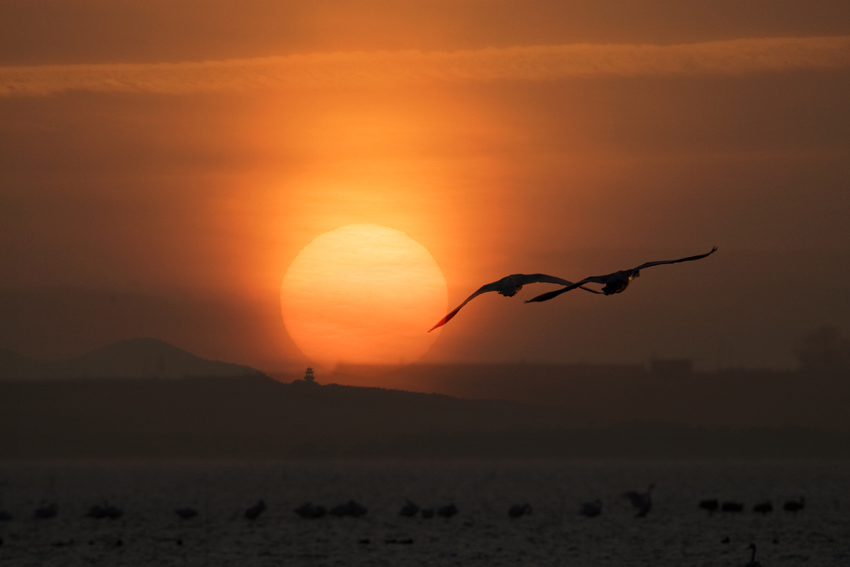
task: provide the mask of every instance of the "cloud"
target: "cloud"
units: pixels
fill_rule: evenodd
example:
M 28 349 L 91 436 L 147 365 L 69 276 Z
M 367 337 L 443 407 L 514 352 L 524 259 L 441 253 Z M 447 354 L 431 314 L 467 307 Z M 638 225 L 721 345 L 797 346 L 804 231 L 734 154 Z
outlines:
M 447 52 L 427 52 L 413 51 L 310 54 L 196 62 L 138 64 L 94 64 L 0 67 L 0 96 L 38 96 L 70 91 L 111 92 L 132 92 L 166 94 L 358 86 L 398 86 L 453 82 L 540 81 L 591 76 L 694 75 L 730 75 L 803 69 L 826 69 L 850 66 L 850 36 L 744 39 L 668 45 L 638 44 L 573 44 L 479 49 Z

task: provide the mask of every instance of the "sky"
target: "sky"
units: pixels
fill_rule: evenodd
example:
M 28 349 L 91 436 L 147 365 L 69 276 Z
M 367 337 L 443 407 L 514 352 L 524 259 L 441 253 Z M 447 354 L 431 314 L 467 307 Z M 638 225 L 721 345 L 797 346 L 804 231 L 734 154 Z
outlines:
M 128 337 L 153 336 L 207 358 L 231 361 L 271 372 L 310 364 L 289 336 L 281 317 L 281 282 L 298 253 L 320 235 L 350 224 L 376 224 L 403 232 L 429 250 L 447 280 L 448 307 L 456 306 L 481 285 L 513 273 L 547 273 L 571 280 L 719 249 L 710 259 L 649 269 L 625 293 L 607 298 L 573 291 L 547 303 L 526 305 L 521 301 L 549 288 L 530 286 L 513 299 L 485 293 L 443 328 L 422 362 L 555 362 L 636 363 L 655 357 L 693 359 L 698 370 L 737 367 L 794 368 L 800 337 L 826 324 L 850 335 L 850 104 L 850 4 L 843 1 L 523 1 L 436 0 L 340 2 L 48 0 L 37 3 L 0 0 L 0 347 L 35 358 L 66 359 Z M 421 324 L 423 333 L 446 313 L 440 311 Z

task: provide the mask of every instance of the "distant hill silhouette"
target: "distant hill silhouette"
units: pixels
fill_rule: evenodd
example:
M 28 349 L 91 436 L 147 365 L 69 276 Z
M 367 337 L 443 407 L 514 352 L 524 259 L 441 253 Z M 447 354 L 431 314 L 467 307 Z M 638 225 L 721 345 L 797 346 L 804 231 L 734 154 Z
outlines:
M 303 381 L 284 384 L 262 376 L 247 376 L 239 378 L 191 378 L 179 380 L 107 380 L 0 382 L 0 459 L 137 459 L 424 458 L 772 458 L 848 458 L 848 432 L 808 428 L 705 429 L 681 424 L 639 421 L 593 427 L 565 408 L 489 400 L 467 400 L 439 394 L 414 393 L 376 388 L 310 384 Z
M 16 381 L 86 379 L 176 379 L 195 376 L 217 377 L 259 375 L 260 371 L 247 366 L 204 359 L 158 339 L 150 338 L 136 338 L 117 342 L 70 360 L 58 361 L 36 361 L 10 351 L 0 350 L 0 381 Z

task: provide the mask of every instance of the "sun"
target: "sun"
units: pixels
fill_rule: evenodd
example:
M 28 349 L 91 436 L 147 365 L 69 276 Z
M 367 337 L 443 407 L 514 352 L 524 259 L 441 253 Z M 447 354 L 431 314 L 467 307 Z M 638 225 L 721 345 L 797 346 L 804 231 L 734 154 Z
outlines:
M 447 311 L 447 286 L 443 273 L 428 250 L 403 232 L 383 226 L 371 224 L 352 224 L 322 234 L 308 244 L 291 263 L 281 284 L 281 310 L 286 329 L 297 346 L 314 364 L 333 370 L 340 365 L 353 366 L 394 366 L 410 364 L 423 355 L 437 338 L 427 329 Z

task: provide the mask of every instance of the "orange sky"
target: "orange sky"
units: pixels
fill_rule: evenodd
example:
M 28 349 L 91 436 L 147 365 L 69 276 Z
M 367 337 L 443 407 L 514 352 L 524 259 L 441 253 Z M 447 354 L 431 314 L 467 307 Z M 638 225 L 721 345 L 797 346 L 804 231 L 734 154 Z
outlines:
M 850 205 L 850 6 L 844 1 L 687 2 L 668 0 L 607 2 L 435 0 L 418 2 L 57 1 L 0 5 L 0 347 L 36 357 L 70 357 L 123 338 L 154 335 L 200 355 L 275 370 L 306 365 L 280 320 L 279 295 L 283 273 L 302 248 L 323 233 L 350 223 L 381 224 L 404 232 L 428 248 L 445 273 L 452 307 L 482 284 L 516 272 L 542 272 L 573 279 L 720 248 L 706 261 L 648 270 L 625 294 L 608 298 L 571 293 L 547 304 L 523 305 L 537 287 L 510 301 L 491 293 L 472 302 L 443 331 L 424 361 L 536 361 L 639 362 L 655 356 L 693 358 L 699 368 L 794 365 L 793 344 L 804 333 L 828 323 L 850 334 L 850 229 L 846 220 Z

